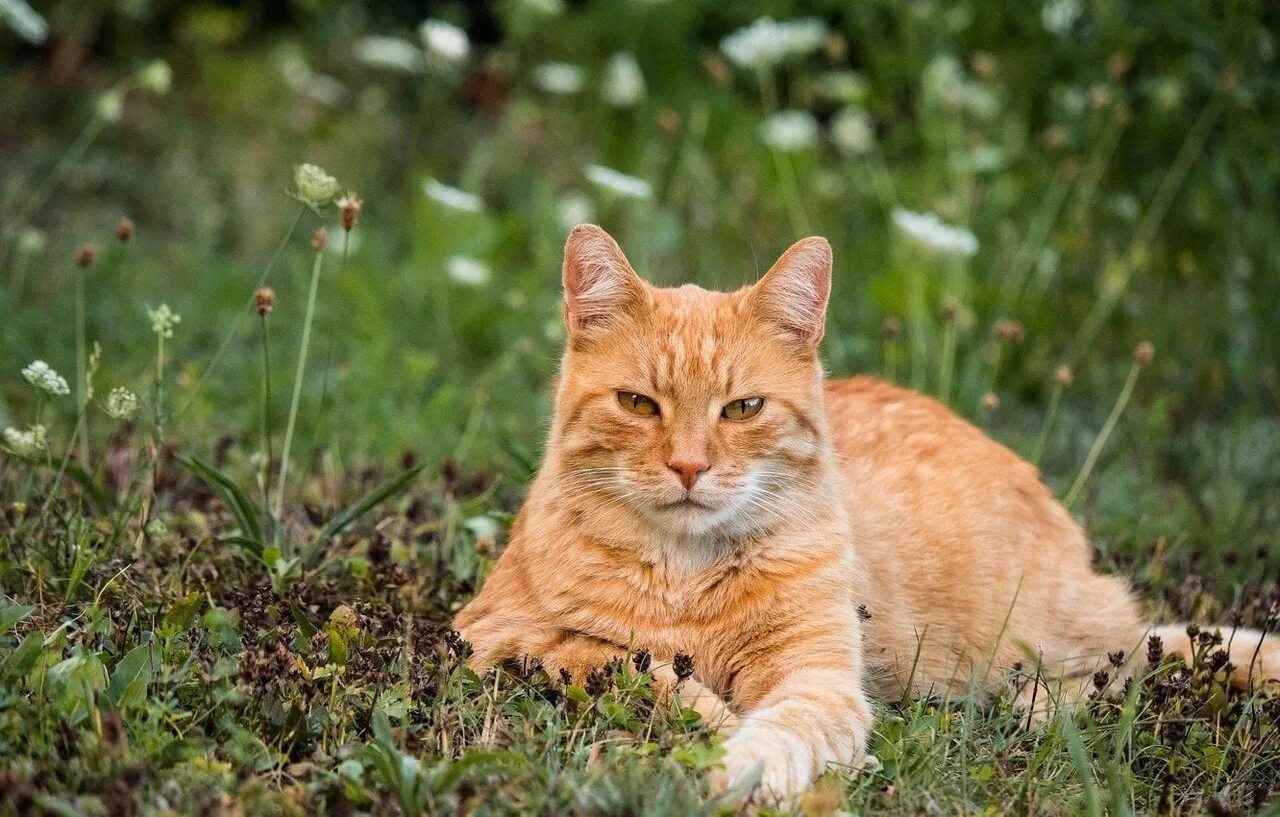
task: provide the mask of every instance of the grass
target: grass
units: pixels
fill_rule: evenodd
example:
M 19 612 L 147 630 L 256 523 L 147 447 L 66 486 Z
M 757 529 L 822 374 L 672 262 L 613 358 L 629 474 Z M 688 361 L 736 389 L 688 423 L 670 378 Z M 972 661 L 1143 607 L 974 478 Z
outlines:
M 466 63 L 409 73 L 362 61 L 372 34 L 416 40 L 413 11 L 321 3 L 277 17 L 194 3 L 170 13 L 48 3 L 53 46 L 5 45 L 0 144 L 0 427 L 46 430 L 46 446 L 0 454 L 0 813 L 7 814 L 683 814 L 714 813 L 700 782 L 719 750 L 693 713 L 655 703 L 639 661 L 562 690 L 530 666 L 476 678 L 446 624 L 490 569 L 537 458 L 559 343 L 557 254 L 571 220 L 596 220 L 615 232 L 643 273 L 660 283 L 732 287 L 749 281 L 804 228 L 832 239 L 837 278 L 824 354 L 834 376 L 873 371 L 937 395 L 1039 466 L 1091 533 L 1100 569 L 1131 575 L 1155 617 L 1274 628 L 1280 558 L 1280 337 L 1275 333 L 1280 90 L 1268 44 L 1276 13 L 1264 4 L 1171 2 L 1148 8 L 1000 3 L 600 3 L 555 13 L 530 0 L 499 4 L 444 3 L 433 13 L 466 26 L 473 44 Z M 1276 698 L 1227 692 L 1208 637 L 1190 670 L 1151 657 L 1148 676 L 1127 690 L 1104 678 L 1088 708 L 1029 729 L 1010 703 L 1020 676 L 996 700 L 881 701 L 870 772 L 834 769 L 802 805 L 804 813 L 1275 813 L 1280 721 Z M 762 15 L 822 18 L 830 37 L 774 66 L 738 67 L 718 47 L 722 37 Z M 366 201 L 354 230 L 344 231 L 334 202 L 291 199 L 294 164 L 317 161 Z M 894 209 L 930 213 L 977 238 L 975 254 L 939 252 L 895 225 Z M 633 52 L 645 78 L 644 96 L 603 99 L 598 86 L 614 53 Z M 551 59 L 580 65 L 586 88 L 566 96 L 540 88 L 536 66 Z M 17 373 L 36 358 L 73 377 L 67 397 L 32 390 Z M 780 140 L 766 124 L 777 110 L 812 112 L 818 139 Z M 587 167 L 606 165 L 648 183 L 648 196 L 591 182 Z M 171 337 L 152 332 L 148 309 L 181 314 Z M 137 395 L 137 411 L 108 411 L 115 387 Z M 278 294 L 271 316 L 253 314 L 261 286 Z M 470 195 L 424 194 L 428 177 Z M 173 64 L 172 88 L 158 80 L 155 56 Z M 1142 340 L 1156 347 L 1148 366 L 1133 363 Z M 307 239 L 327 227 L 327 250 Z M 125 214 L 137 229 L 114 237 Z

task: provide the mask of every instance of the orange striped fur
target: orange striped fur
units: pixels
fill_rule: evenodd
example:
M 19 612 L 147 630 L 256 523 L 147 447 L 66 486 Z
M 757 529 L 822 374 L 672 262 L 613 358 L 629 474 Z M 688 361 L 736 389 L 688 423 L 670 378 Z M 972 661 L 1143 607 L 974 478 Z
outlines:
M 1015 664 L 1043 663 L 1040 699 L 1076 696 L 1109 651 L 1136 652 L 1149 630 L 1124 580 L 1094 573 L 1084 533 L 1038 478 L 1037 470 L 929 397 L 866 378 L 824 383 L 818 355 L 830 285 L 831 253 L 826 240 L 810 237 L 791 247 L 758 284 L 733 293 L 653 288 L 634 273 L 617 244 L 598 226 L 578 226 L 566 244 L 564 276 L 568 336 L 546 457 L 492 576 L 454 623 L 473 648 L 473 667 L 530 656 L 579 678 L 632 648 L 646 648 L 665 665 L 680 651 L 694 656 L 695 674 L 678 692 L 727 732 L 725 767 L 713 783 L 720 787 L 761 766 L 761 798 L 799 794 L 828 764 L 859 764 L 874 717 L 867 690 L 891 695 L 951 692 L 1003 678 Z M 1237 632 L 1232 657 L 1240 683 L 1280 676 L 1280 647 L 1269 638 L 1253 661 L 1260 634 Z M 759 415 L 739 421 L 721 417 L 722 406 L 751 396 L 765 398 Z M 656 400 L 658 413 L 640 417 L 619 404 L 618 391 Z M 1185 633 L 1164 629 L 1168 648 L 1187 651 Z M 674 687 L 669 665 L 661 667 L 658 679 Z

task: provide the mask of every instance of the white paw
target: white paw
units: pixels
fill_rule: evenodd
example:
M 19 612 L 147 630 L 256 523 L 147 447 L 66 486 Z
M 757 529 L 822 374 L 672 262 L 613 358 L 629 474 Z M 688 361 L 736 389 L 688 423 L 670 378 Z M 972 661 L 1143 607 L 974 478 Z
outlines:
M 793 735 L 780 730 L 756 727 L 743 729 L 724 743 L 725 755 L 722 769 L 716 770 L 711 779 L 713 792 L 718 794 L 728 792 L 729 799 L 744 800 L 758 804 L 785 804 L 792 801 L 806 790 L 816 774 L 812 766 L 812 750 Z

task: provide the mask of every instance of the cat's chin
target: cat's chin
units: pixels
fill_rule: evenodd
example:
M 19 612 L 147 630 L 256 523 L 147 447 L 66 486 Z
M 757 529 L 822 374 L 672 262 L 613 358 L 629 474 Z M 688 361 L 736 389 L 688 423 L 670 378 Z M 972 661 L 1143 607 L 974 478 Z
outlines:
M 679 538 L 699 538 L 706 537 L 723 538 L 738 535 L 742 522 L 739 511 L 732 503 L 725 505 L 714 505 L 705 500 L 686 498 L 652 506 L 645 515 L 657 532 Z

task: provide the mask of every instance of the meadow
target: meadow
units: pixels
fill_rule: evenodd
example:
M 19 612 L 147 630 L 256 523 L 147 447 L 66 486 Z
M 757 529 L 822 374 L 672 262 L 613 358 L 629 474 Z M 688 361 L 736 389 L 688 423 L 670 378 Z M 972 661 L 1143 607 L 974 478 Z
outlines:
M 1123 686 L 1101 673 L 1088 705 L 1031 727 L 1008 695 L 880 701 L 869 767 L 832 769 L 798 807 L 803 814 L 1280 814 L 1280 695 L 1227 690 L 1213 625 L 1280 630 L 1280 9 L 1262 0 L 1137 2 L 573 0 L 227 3 L 130 0 L 0 0 L 0 722 L 0 815 L 476 814 L 689 815 L 732 811 L 705 793 L 719 745 L 694 713 L 655 699 L 644 656 L 565 688 L 531 665 L 476 676 L 448 622 L 490 570 L 540 454 L 560 346 L 560 247 L 575 222 L 603 224 L 650 281 L 731 289 L 752 281 L 792 240 L 815 233 L 832 241 L 836 276 L 823 354 L 832 377 L 869 372 L 934 395 L 1032 462 L 1091 535 L 1100 569 L 1131 576 L 1154 620 L 1194 620 L 1203 630 L 1189 667 L 1150 644 L 1145 675 Z

